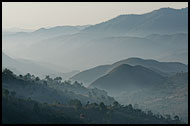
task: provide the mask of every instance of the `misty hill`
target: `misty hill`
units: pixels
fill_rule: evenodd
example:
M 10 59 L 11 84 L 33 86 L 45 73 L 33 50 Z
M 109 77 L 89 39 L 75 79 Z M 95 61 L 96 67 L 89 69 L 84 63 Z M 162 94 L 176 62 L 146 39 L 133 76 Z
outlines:
M 180 49 L 178 50 L 174 51 L 176 52 L 169 53 L 165 53 L 165 56 L 164 54 L 158 59 L 161 61 L 166 61 L 175 62 L 175 61 L 184 63 L 188 65 L 188 49 Z
M 50 28 L 52 31 L 52 35 L 48 35 L 46 36 L 41 35 L 41 31 L 45 34 L 47 30 L 50 33 L 48 29 L 43 28 L 30 34 L 30 40 L 20 35 L 20 40 L 15 37 L 7 36 L 3 36 L 3 49 L 10 53 L 11 55 L 15 55 L 23 57 L 29 57 L 34 60 L 39 60 L 49 62 L 63 63 L 68 68 L 78 69 L 83 70 L 95 66 L 103 64 L 108 64 L 112 63 L 121 59 L 132 57 L 152 58 L 158 60 L 162 59 L 162 61 L 176 61 L 181 62 L 187 64 L 187 51 L 188 47 L 187 26 L 187 12 L 188 8 L 182 9 L 162 8 L 146 14 L 138 15 L 122 15 L 108 21 L 92 26 L 90 26 L 76 33 L 72 34 L 64 34 L 61 32 L 54 34 L 54 30 Z M 35 34 L 38 36 L 36 38 L 31 34 Z M 42 38 L 38 37 L 42 36 Z
M 132 66 L 139 65 L 140 65 L 154 71 L 155 72 L 159 73 L 160 75 L 165 76 L 171 75 L 182 71 L 187 72 L 188 70 L 188 69 L 187 65 L 177 62 L 159 62 L 155 60 L 150 59 L 150 60 L 138 58 L 127 58 L 129 59 L 119 61 L 113 64 L 109 65 L 105 65 L 99 66 L 86 70 L 83 71 L 77 74 L 72 77 L 71 76 L 71 80 L 76 80 L 80 82 L 82 82 L 87 86 L 94 81 L 100 77 L 107 74 L 109 71 L 113 70 L 113 68 L 120 66 L 118 65 L 127 64 Z
M 14 34 L 9 34 L 6 32 L 3 33 L 3 37 L 2 38 L 4 46 L 6 46 L 10 44 L 14 45 L 17 44 L 22 44 L 23 47 L 33 44 L 44 39 L 50 38 L 61 35 L 68 35 L 77 33 L 83 29 L 89 26 L 90 25 L 85 25 L 83 26 L 59 26 L 48 28 L 41 28 L 37 30 L 30 32 L 17 32 Z
M 44 40 L 31 46 L 27 48 L 22 49 L 17 52 L 18 53 L 23 56 L 29 56 L 33 59 L 49 60 L 48 62 L 56 61 L 57 62 L 64 62 L 67 68 L 80 69 L 86 69 L 95 66 L 103 64 L 107 64 L 112 63 L 121 59 L 132 57 L 137 57 L 158 59 L 162 59 L 162 61 L 174 62 L 175 61 L 182 62 L 187 64 L 187 51 L 184 52 L 184 50 L 187 50 L 188 44 L 188 39 L 187 34 L 179 33 L 178 34 L 162 35 L 158 35 L 158 37 L 149 37 L 151 36 L 143 37 L 121 36 L 112 37 L 96 38 L 96 39 L 84 34 L 79 36 L 78 35 L 62 36 Z M 176 54 L 185 54 L 180 57 L 176 56 Z M 23 51 L 27 49 L 26 53 L 21 53 L 21 50 Z M 167 53 L 170 57 L 165 57 Z M 53 50 L 50 54 L 49 50 Z
M 82 26 L 58 26 L 47 28 L 42 28 L 32 31 L 28 32 L 24 30 L 20 31 L 22 30 L 18 31 L 18 29 L 16 33 L 14 29 L 13 32 L 14 30 L 15 34 L 4 36 L 5 38 L 24 37 L 33 38 L 31 37 L 36 38 L 36 37 L 43 38 L 47 38 L 47 37 L 49 38 L 55 36 L 61 35 L 65 35 L 74 34 L 80 31 L 81 30 L 86 29 L 84 28 L 89 27 L 89 25 L 86 25 Z M 7 30 L 4 30 L 4 32 L 7 32 Z M 10 33 L 10 30 L 9 31 Z
M 174 113 L 180 115 L 185 122 L 189 121 L 188 120 L 188 111 L 187 113 L 188 107 L 188 73 L 183 71 L 184 72 L 180 71 L 175 74 L 168 77 L 164 77 L 157 73 L 147 68 L 143 70 L 144 67 L 140 66 L 133 66 L 129 67 L 129 65 L 123 64 L 115 68 L 107 74 L 94 81 L 90 86 L 91 87 L 96 87 L 100 89 L 103 89 L 108 92 L 108 94 L 112 96 L 118 101 L 123 104 L 136 104 L 140 105 L 143 110 L 147 109 L 147 107 L 153 111 L 157 113 L 168 114 L 172 114 Z M 137 67 L 139 67 L 142 69 L 137 69 Z
M 150 89 L 139 89 L 128 91 L 124 91 L 117 94 L 114 98 L 119 102 L 122 104 L 128 104 L 130 103 L 134 105 L 135 104 L 139 104 L 141 109 L 146 109 L 147 107 L 156 113 L 158 112 L 162 114 L 170 114 L 174 113 L 178 115 L 186 122 L 188 122 L 188 73 L 186 72 L 184 73 L 178 73 L 170 77 L 166 78 L 164 82 L 155 86 Z
M 32 32 L 35 30 L 30 29 L 16 28 L 2 28 L 2 35 L 4 36 L 14 34 L 20 32 Z
M 88 84 L 93 82 L 95 80 L 102 76 L 107 72 L 110 67 L 110 65 L 101 65 L 103 66 L 99 66 L 86 70 L 83 71 L 78 73 L 70 78 L 72 80 L 76 80 L 80 82 L 84 83 L 85 86 L 88 86 Z
M 183 32 L 187 33 L 188 15 L 188 8 L 179 9 L 167 8 L 160 8 L 162 9 L 155 10 L 149 13 L 144 14 L 140 15 L 133 14 L 127 15 L 121 15 L 108 21 L 89 27 L 83 30 L 83 31 L 89 33 L 93 33 L 91 32 L 102 34 L 100 33 L 105 33 L 113 35 L 141 35 L 146 35 L 154 33 L 159 33 L 166 34 L 170 33 Z
M 69 80 L 69 78 L 79 73 L 81 71 L 75 70 L 72 71 L 63 73 L 58 72 L 60 73 L 49 74 L 49 76 L 50 76 L 54 78 L 59 76 L 60 78 L 61 76 L 63 80 Z
M 14 27 L 10 28 L 4 28 L 3 27 L 2 32 L 10 32 L 14 33 L 21 32 L 33 32 L 35 30 L 31 29 L 27 29 L 21 28 Z
M 154 115 L 151 111 L 145 112 L 140 109 L 136 109 L 131 105 L 127 105 L 123 106 L 116 102 L 112 105 L 106 105 L 103 103 L 98 104 L 96 103 L 89 103 L 83 106 L 79 100 L 70 100 L 70 102 L 65 104 L 58 103 L 50 104 L 44 103 L 40 103 L 34 100 L 29 99 L 27 100 L 18 98 L 11 94 L 14 93 L 7 90 L 3 89 L 2 100 L 2 123 L 5 124 L 153 124 L 151 123 L 158 124 L 179 124 L 183 123 L 176 114 L 174 117 L 174 119 L 172 118 L 165 117 L 161 115 Z
M 8 68 L 12 70 L 17 74 L 22 74 L 31 73 L 37 75 L 41 77 L 45 77 L 45 75 L 60 73 L 58 71 L 54 70 L 55 69 L 56 69 L 55 65 L 54 65 L 54 69 L 53 68 L 51 69 L 48 64 L 44 65 L 45 64 L 35 63 L 34 61 L 19 59 L 14 59 L 10 57 L 3 52 L 2 53 L 2 67 L 4 68 Z M 62 71 L 67 71 L 67 70 L 63 68 Z
M 17 97 L 25 99 L 32 99 L 42 103 L 46 102 L 47 103 L 51 103 L 51 104 L 55 102 L 63 103 L 67 103 L 69 101 L 73 99 L 78 99 L 80 100 L 82 104 L 86 104 L 89 100 L 89 102 L 94 102 L 98 103 L 103 102 L 106 104 L 112 104 L 115 100 L 111 97 L 107 95 L 107 92 L 95 88 L 93 89 L 88 89 L 83 86 L 80 83 L 76 82 L 72 83 L 67 81 L 61 82 L 60 78 L 58 77 L 54 78 L 50 78 L 48 75 L 45 79 L 41 79 L 37 76 L 29 74 L 16 76 L 11 70 L 5 69 L 2 73 L 2 86 L 3 88 L 13 92 L 16 92 L 17 96 Z
M 47 36 L 52 36 L 50 37 L 61 35 L 75 34 L 76 33 L 83 29 L 86 29 L 84 28 L 89 27 L 89 25 L 86 25 L 82 26 L 59 26 L 48 28 L 41 28 L 37 30 L 32 33 L 33 35 L 44 36 L 42 35 Z
M 103 89 L 109 92 L 114 93 L 115 93 L 128 90 L 135 88 L 148 88 L 153 86 L 157 84 L 159 84 L 163 82 L 165 78 L 163 77 L 159 74 L 153 71 L 141 66 L 131 66 L 126 64 L 122 64 L 112 70 L 107 74 L 94 81 L 90 86 L 91 87 L 96 87 L 100 89 Z
M 143 60 L 145 59 L 137 58 L 129 58 L 125 60 L 122 60 L 113 64 L 113 66 L 118 66 L 122 64 L 128 64 L 133 66 L 138 65 L 140 65 L 148 68 L 157 72 L 161 74 L 165 74 L 163 73 L 170 75 L 174 74 L 178 72 L 187 72 L 188 70 L 188 69 L 187 65 L 183 64 L 184 63 L 174 62 L 160 62 L 155 60 L 149 59 Z

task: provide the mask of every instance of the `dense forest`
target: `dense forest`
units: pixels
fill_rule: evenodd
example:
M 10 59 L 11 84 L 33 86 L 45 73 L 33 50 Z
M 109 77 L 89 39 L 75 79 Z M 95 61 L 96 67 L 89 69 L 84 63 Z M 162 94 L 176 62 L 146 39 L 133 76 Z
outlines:
M 126 105 L 122 105 L 116 101 L 112 97 L 108 96 L 106 92 L 102 90 L 96 89 L 90 89 L 83 87 L 81 83 L 76 82 L 72 83 L 66 81 L 62 82 L 60 77 L 52 78 L 48 76 L 44 79 L 39 78 L 29 74 L 16 76 L 13 72 L 8 69 L 4 69 L 2 73 L 2 84 L 3 82 L 2 96 L 3 124 L 9 124 L 14 123 L 18 124 L 23 123 L 32 124 L 30 123 L 38 124 L 40 123 L 45 124 L 49 124 L 53 123 L 60 124 L 118 124 L 158 124 L 176 124 L 182 123 L 177 115 L 173 117 L 169 115 L 163 116 L 158 114 L 154 114 L 151 110 L 146 111 L 136 108 L 130 104 Z
M 91 2 L 87 3 L 47 3 L 43 4 L 33 3 L 17 3 L 3 2 L 3 11 L 2 38 L 2 123 L 5 124 L 188 124 L 189 119 L 188 104 L 188 2 L 158 3 L 146 3 L 144 4 L 136 2 L 131 4 L 126 2 L 110 3 L 95 3 Z
M 27 99 L 30 98 L 40 102 L 54 103 L 55 102 L 66 103 L 71 99 L 78 99 L 84 104 L 88 102 L 94 102 L 98 103 L 103 102 L 106 104 L 111 104 L 115 101 L 113 97 L 108 96 L 106 92 L 102 90 L 96 89 L 98 88 L 90 89 L 89 89 L 83 86 L 82 83 L 78 83 L 76 80 L 73 84 L 69 81 L 67 81 L 61 82 L 61 77 L 55 77 L 53 80 L 50 76 L 46 76 L 46 78 L 42 79 L 38 78 L 40 77 L 35 77 L 35 76 L 28 73 L 25 75 L 20 75 L 18 76 L 11 71 L 5 68 L 2 74 L 3 84 L 3 88 L 8 89 L 11 91 L 17 92 L 17 96 L 21 98 Z

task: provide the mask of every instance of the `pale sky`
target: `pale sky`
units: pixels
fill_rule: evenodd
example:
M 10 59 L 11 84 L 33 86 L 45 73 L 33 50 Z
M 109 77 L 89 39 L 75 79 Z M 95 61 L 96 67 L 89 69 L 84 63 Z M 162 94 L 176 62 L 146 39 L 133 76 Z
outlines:
M 150 12 L 153 10 L 165 7 L 169 7 L 179 9 L 183 8 L 188 7 L 188 2 L 2 2 L 2 22 L 3 28 L 10 28 L 15 27 L 29 29 L 37 29 L 43 27 L 48 27 L 68 25 L 79 25 L 96 24 L 110 19 L 122 14 L 140 14 Z

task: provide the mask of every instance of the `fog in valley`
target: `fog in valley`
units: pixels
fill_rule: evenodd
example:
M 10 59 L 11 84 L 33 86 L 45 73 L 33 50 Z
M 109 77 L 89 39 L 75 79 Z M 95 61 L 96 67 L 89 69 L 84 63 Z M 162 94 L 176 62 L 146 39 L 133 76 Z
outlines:
M 151 124 L 175 124 L 188 123 L 188 7 L 187 3 L 153 3 L 145 2 L 135 10 L 141 3 L 126 2 L 122 3 L 116 3 L 114 7 L 112 3 L 97 3 L 93 5 L 89 3 L 54 3 L 50 5 L 52 3 L 9 3 L 3 2 L 3 9 L 2 50 L 2 77 L 3 113 L 2 117 L 5 124 L 16 123 L 40 123 L 45 124 L 49 123 L 68 124 L 74 123 L 79 124 Z M 40 13 L 35 13 L 29 9 L 25 9 L 31 4 Z M 16 13 L 15 22 L 10 23 Z M 74 12 L 72 8 L 76 8 L 79 12 Z M 45 10 L 50 13 L 45 15 Z M 62 10 L 61 11 L 61 7 L 66 7 Z M 27 12 L 20 13 L 22 10 Z M 93 20 L 89 20 L 90 16 Z M 18 112 L 20 116 L 16 116 Z M 106 11 L 106 8 L 111 11 Z M 56 17 L 57 14 L 60 18 Z

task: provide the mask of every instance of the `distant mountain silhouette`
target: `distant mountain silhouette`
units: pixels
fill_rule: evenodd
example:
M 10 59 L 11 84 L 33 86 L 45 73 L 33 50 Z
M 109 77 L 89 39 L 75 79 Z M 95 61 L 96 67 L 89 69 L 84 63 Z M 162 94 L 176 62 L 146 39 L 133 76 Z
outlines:
M 107 72 L 110 67 L 110 65 L 101 65 L 103 66 L 98 66 L 91 69 L 85 70 L 81 72 L 80 72 L 69 79 L 74 80 L 76 80 L 80 82 L 84 83 L 85 86 L 87 86 L 95 80 L 102 76 Z
M 36 35 L 34 34 L 39 35 L 49 35 L 53 36 L 51 35 L 57 35 L 55 36 L 60 35 L 73 34 L 78 32 L 83 29 L 89 26 L 90 25 L 86 25 L 82 26 L 59 26 L 48 28 L 41 28 L 31 33 L 33 34 Z
M 10 69 L 17 74 L 24 74 L 28 73 L 35 74 L 41 77 L 45 77 L 45 75 L 54 74 L 52 73 L 56 73 L 58 72 L 49 68 L 44 65 L 39 65 L 41 64 L 36 63 L 33 61 L 27 60 L 15 59 L 10 57 L 3 52 L 2 53 L 2 67 L 4 68 L 8 68 Z
M 174 74 L 178 72 L 187 72 L 188 70 L 188 69 L 187 65 L 177 62 L 159 62 L 155 60 L 149 59 L 145 60 L 140 58 L 129 58 L 125 60 L 122 60 L 113 64 L 113 66 L 117 66 L 123 64 L 128 64 L 133 66 L 138 65 L 140 65 L 148 68 L 157 72 L 161 74 L 163 73 L 163 74 L 165 73 L 169 75 Z
M 107 74 L 101 77 L 95 81 L 89 86 L 91 87 L 95 87 L 97 88 L 107 90 L 105 91 L 116 93 L 122 91 L 128 90 L 132 88 L 148 88 L 160 83 L 164 81 L 164 77 L 163 77 L 159 74 L 153 71 L 141 66 L 131 66 L 126 64 L 122 64 L 112 70 Z
M 44 39 L 46 39 L 62 35 L 69 35 L 77 33 L 83 29 L 89 26 L 90 25 L 86 25 L 82 26 L 59 26 L 48 28 L 41 28 L 37 30 L 30 32 L 16 32 L 13 34 L 8 34 L 3 32 L 3 41 L 6 43 L 11 43 L 13 40 L 16 44 L 16 42 L 22 43 L 26 43 L 31 44 L 35 43 Z
M 179 9 L 167 8 L 160 8 L 162 9 L 155 10 L 151 12 L 140 15 L 135 14 L 123 15 L 117 16 L 117 17 L 102 23 L 94 25 L 83 30 L 85 32 L 90 33 L 88 32 L 101 33 L 106 33 L 116 35 L 126 35 L 130 34 L 137 35 L 146 35 L 154 33 L 160 33 L 164 34 L 167 33 L 186 32 L 187 34 L 188 28 L 187 30 L 188 20 L 188 8 Z
M 139 65 L 140 65 L 154 71 L 155 72 L 163 76 L 167 76 L 172 75 L 178 72 L 187 72 L 188 70 L 188 69 L 187 65 L 177 62 L 159 62 L 155 60 L 149 59 L 149 60 L 138 58 L 127 58 L 129 59 L 119 61 L 113 64 L 109 65 L 104 65 L 95 67 L 81 72 L 75 75 L 70 79 L 72 80 L 76 80 L 80 82 L 83 82 L 87 86 L 98 78 L 102 76 L 107 74 L 110 71 L 119 66 L 123 64 L 127 64 L 132 66 Z
M 116 61 L 120 59 L 128 58 L 132 56 L 146 58 L 161 59 L 165 59 L 161 61 L 176 61 L 181 62 L 187 64 L 187 51 L 185 52 L 183 51 L 188 49 L 188 38 L 187 34 L 181 33 L 175 34 L 166 34 L 164 35 L 156 34 L 144 37 L 126 36 L 117 36 L 101 38 L 94 36 L 88 36 L 88 34 L 82 34 L 68 35 L 70 36 L 64 35 L 44 40 L 32 45 L 27 48 L 23 48 L 29 50 L 27 54 L 34 58 L 38 57 L 39 58 L 50 58 L 51 54 L 60 57 L 59 59 L 52 57 L 52 61 L 59 60 L 59 62 L 63 62 L 69 67 L 77 66 L 80 68 L 73 68 L 76 69 L 84 69 L 89 68 L 98 64 L 107 64 L 108 61 L 112 62 Z M 175 53 L 178 54 L 182 54 L 180 57 L 176 56 Z M 50 55 L 43 55 L 43 53 L 39 53 L 42 51 L 46 54 Z M 88 64 L 84 61 L 91 61 Z M 53 50 L 50 54 L 49 50 Z M 167 53 L 168 57 L 165 57 Z
M 126 89 L 125 91 L 117 93 L 114 98 L 118 101 L 123 104 L 128 104 L 128 103 L 141 105 L 142 108 L 146 109 L 147 107 L 155 113 L 163 113 L 161 114 L 170 113 L 170 114 L 174 113 L 180 116 L 186 122 L 188 122 L 188 74 L 187 72 L 183 73 L 180 72 L 176 74 L 166 78 L 164 82 L 153 86 L 154 87 L 149 88 L 139 89 L 138 87 L 133 90 L 130 90 L 130 91 Z
M 181 62 L 187 64 L 187 51 L 182 50 L 188 50 L 188 44 L 187 29 L 188 24 L 187 20 L 188 16 L 188 8 L 180 9 L 165 8 L 161 8 L 161 9 L 153 11 L 149 13 L 138 15 L 131 14 L 129 15 L 121 15 L 115 18 L 105 22 L 91 26 L 83 27 L 84 29 L 79 28 L 79 32 L 74 32 L 76 31 L 72 29 L 78 29 L 78 26 L 73 27 L 61 26 L 50 28 L 42 28 L 38 30 L 31 33 L 20 33 L 13 35 L 3 35 L 3 46 L 5 50 L 11 54 L 16 54 L 23 57 L 27 57 L 28 56 L 36 60 L 38 59 L 43 60 L 49 59 L 48 62 L 55 61 L 60 63 L 64 63 L 64 66 L 75 69 L 86 69 L 100 64 L 104 64 L 111 63 L 120 59 L 134 57 L 151 58 L 164 61 L 174 61 Z

